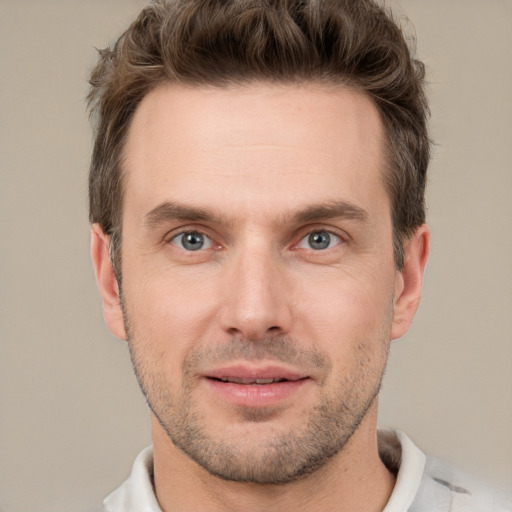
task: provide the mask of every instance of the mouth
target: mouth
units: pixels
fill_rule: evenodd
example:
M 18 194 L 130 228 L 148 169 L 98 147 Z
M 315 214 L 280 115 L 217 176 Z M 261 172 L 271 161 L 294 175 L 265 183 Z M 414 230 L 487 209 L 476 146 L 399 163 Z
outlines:
M 243 366 L 232 366 L 211 371 L 204 375 L 206 383 L 217 399 L 241 406 L 253 408 L 265 407 L 278 404 L 293 397 L 298 390 L 313 380 L 307 375 L 281 367 L 264 367 L 258 368 Z
M 226 383 L 231 383 L 245 385 L 266 385 L 275 383 L 286 382 L 295 382 L 289 380 L 285 378 L 258 378 L 254 379 L 250 378 L 223 377 L 220 378 L 210 377 L 214 380 Z M 296 380 L 301 380 L 300 378 Z
M 231 383 L 243 385 L 265 385 L 283 382 L 295 382 L 310 377 L 306 374 L 280 366 L 270 365 L 260 367 L 250 366 L 243 364 L 238 364 L 222 368 L 215 369 L 210 371 L 205 374 L 207 378 L 227 383 Z

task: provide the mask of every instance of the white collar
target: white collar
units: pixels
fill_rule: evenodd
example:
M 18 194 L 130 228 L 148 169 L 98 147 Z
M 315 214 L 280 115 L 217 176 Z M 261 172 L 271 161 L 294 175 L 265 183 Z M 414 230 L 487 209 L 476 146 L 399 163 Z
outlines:
M 379 450 L 385 463 L 393 465 L 390 470 L 398 470 L 396 484 L 392 494 L 383 512 L 403 512 L 409 509 L 417 493 L 424 472 L 426 457 L 403 432 L 389 429 L 379 430 Z M 153 484 L 153 454 L 152 447 L 146 447 L 137 457 L 134 463 L 130 477 L 117 489 L 104 499 L 105 512 L 162 512 L 155 495 Z

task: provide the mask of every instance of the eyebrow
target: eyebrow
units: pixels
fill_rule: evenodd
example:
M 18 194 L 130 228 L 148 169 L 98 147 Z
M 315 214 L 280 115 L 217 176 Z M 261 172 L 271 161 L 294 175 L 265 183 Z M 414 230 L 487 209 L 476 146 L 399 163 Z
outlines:
M 337 218 L 341 218 L 358 221 L 363 223 L 367 223 L 369 219 L 367 211 L 360 207 L 346 201 L 329 201 L 331 202 L 308 206 L 302 209 L 297 210 L 291 214 L 292 220 L 298 223 L 302 223 Z
M 144 220 L 144 225 L 149 228 L 154 228 L 160 225 L 168 222 L 177 220 L 181 221 L 198 222 L 196 221 L 227 223 L 220 215 L 216 215 L 212 210 L 204 208 L 194 207 L 178 203 L 166 201 L 157 206 L 145 215 Z
M 179 203 L 166 201 L 157 206 L 145 215 L 144 220 L 144 225 L 148 228 L 155 228 L 162 224 L 172 221 L 203 222 L 223 224 L 228 225 L 232 223 L 222 215 L 214 212 L 213 210 L 207 208 L 195 207 Z M 330 201 L 330 202 L 308 206 L 291 212 L 283 217 L 284 222 L 290 221 L 294 223 L 303 223 L 336 218 L 341 218 L 358 221 L 364 223 L 368 223 L 368 214 L 364 209 L 346 201 Z

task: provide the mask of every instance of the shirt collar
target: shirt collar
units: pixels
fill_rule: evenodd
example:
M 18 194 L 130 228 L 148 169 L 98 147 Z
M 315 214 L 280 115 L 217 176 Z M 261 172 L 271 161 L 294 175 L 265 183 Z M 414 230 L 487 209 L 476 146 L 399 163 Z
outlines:
M 409 509 L 418 491 L 424 471 L 426 457 L 403 432 L 389 429 L 383 429 L 378 432 L 379 442 L 379 455 L 390 471 L 394 472 L 397 476 L 395 487 L 383 512 L 405 511 Z M 152 447 L 146 447 L 137 457 L 134 463 L 130 477 L 117 489 L 104 499 L 105 512 L 162 512 L 155 495 L 153 483 L 153 454 Z

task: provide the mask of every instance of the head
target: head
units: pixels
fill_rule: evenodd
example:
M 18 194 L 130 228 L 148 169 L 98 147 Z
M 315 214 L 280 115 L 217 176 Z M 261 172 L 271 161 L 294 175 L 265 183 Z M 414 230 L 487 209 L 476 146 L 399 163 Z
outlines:
M 376 402 L 391 339 L 401 336 L 408 328 L 418 304 L 428 248 L 428 231 L 424 225 L 423 191 L 428 154 L 421 66 L 412 59 L 398 27 L 373 2 L 211 1 L 158 2 L 147 8 L 111 50 L 104 51 L 91 79 L 91 102 L 98 119 L 90 182 L 93 258 L 109 327 L 118 337 L 128 339 L 135 371 L 154 416 L 157 431 L 208 472 L 230 480 L 270 483 L 286 483 L 324 467 L 359 437 L 368 440 L 376 419 Z
M 101 51 L 99 61 L 90 78 L 91 88 L 88 98 L 90 109 L 96 120 L 95 142 L 91 164 L 89 182 L 90 222 L 99 224 L 111 238 L 111 252 L 118 279 L 122 278 L 121 257 L 123 195 L 123 152 L 130 124 L 138 105 L 149 92 L 164 84 L 224 86 L 260 82 L 288 84 L 309 83 L 348 87 L 363 93 L 374 103 L 380 115 L 386 137 L 386 164 L 383 176 L 391 202 L 395 263 L 398 269 L 403 266 L 403 243 L 425 220 L 424 193 L 430 146 L 426 124 L 428 109 L 423 87 L 424 65 L 413 57 L 399 25 L 373 0 L 250 1 L 231 1 L 225 2 L 190 0 L 151 3 L 112 47 Z

